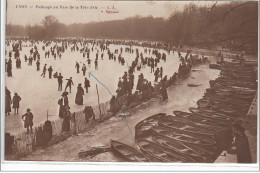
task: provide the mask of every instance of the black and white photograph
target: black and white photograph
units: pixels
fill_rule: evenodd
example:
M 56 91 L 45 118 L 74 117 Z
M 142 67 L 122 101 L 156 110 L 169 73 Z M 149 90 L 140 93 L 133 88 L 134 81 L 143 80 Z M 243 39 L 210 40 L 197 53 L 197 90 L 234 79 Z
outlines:
M 45 162 L 112 163 L 137 162 L 143 164 L 167 163 L 180 165 L 188 163 L 209 164 L 256 165 L 258 161 L 258 39 L 258 1 L 112 1 L 32 0 L 5 0 L 4 42 L 1 59 L 2 67 L 2 103 L 1 116 L 4 126 L 1 127 L 3 143 L 2 150 L 4 161 L 19 161 L 40 163 Z

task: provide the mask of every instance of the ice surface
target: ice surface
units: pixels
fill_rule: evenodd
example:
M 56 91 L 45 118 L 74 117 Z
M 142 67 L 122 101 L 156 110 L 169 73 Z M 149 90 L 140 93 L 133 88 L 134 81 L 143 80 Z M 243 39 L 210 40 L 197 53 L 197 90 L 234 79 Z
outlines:
M 86 77 L 89 78 L 87 74 L 90 70 L 114 95 L 117 88 L 119 77 L 122 77 L 125 71 L 128 71 L 128 67 L 136 57 L 135 51 L 134 54 L 123 52 L 122 57 L 124 57 L 126 61 L 124 66 L 120 65 L 118 61 L 108 60 L 108 56 L 106 52 L 104 54 L 104 60 L 101 60 L 99 49 L 99 53 L 98 70 L 95 70 L 94 61 L 98 48 L 94 47 L 94 52 L 90 52 L 91 68 L 88 67 L 86 60 L 79 51 L 71 52 L 70 47 L 63 53 L 60 60 L 58 56 L 54 61 L 54 57 L 50 55 L 50 58 L 45 58 L 45 51 L 42 51 L 43 42 L 36 43 L 40 56 L 40 71 L 36 71 L 36 61 L 33 61 L 33 65 L 29 66 L 24 60 L 24 55 L 30 56 L 30 49 L 32 48 L 28 43 L 23 43 L 22 51 L 20 51 L 20 56 L 22 63 L 22 69 L 16 69 L 14 57 L 13 59 L 12 57 L 13 77 L 6 77 L 6 86 L 11 92 L 12 98 L 16 91 L 21 97 L 19 116 L 11 114 L 12 115 L 6 117 L 5 126 L 6 132 L 10 132 L 12 134 L 17 133 L 23 129 L 23 123 L 20 117 L 26 112 L 26 108 L 30 108 L 34 116 L 34 125 L 42 123 L 46 120 L 47 111 L 48 109 L 50 121 L 58 118 L 59 105 L 57 104 L 58 100 L 61 96 L 62 92 L 58 90 L 58 83 L 56 78 L 48 79 L 48 70 L 44 79 L 41 75 L 44 64 L 47 64 L 47 68 L 51 65 L 54 69 L 53 74 L 56 72 L 61 73 L 63 77 L 63 90 L 65 89 L 66 81 L 69 77 L 73 77 L 74 86 L 72 86 L 72 93 L 68 95 L 69 100 L 69 104 L 71 108 L 71 112 L 82 110 L 85 105 L 97 105 L 98 101 L 95 84 L 98 84 L 98 88 L 100 97 L 100 103 L 110 100 L 111 96 L 106 89 L 102 86 L 92 77 L 90 77 L 90 83 L 89 93 L 85 93 L 83 105 L 81 106 L 75 104 L 75 97 L 78 83 L 80 83 L 84 86 L 84 78 L 82 71 L 77 75 L 75 65 L 77 60 L 80 64 L 81 68 L 84 62 L 87 67 Z M 164 50 L 160 50 L 161 53 L 165 52 L 167 56 L 167 61 L 165 62 L 161 60 L 157 67 L 163 67 L 163 74 L 169 77 L 175 72 L 177 72 L 180 62 L 177 53 L 168 55 Z M 134 71 L 135 81 L 134 90 L 136 87 L 139 73 L 143 73 L 145 78 L 152 82 L 154 81 L 154 76 L 149 67 L 145 67 L 138 71 Z M 110 45 L 109 49 L 113 52 L 121 47 L 126 47 L 121 45 Z M 153 55 L 144 54 L 144 49 L 138 46 L 139 52 L 143 52 L 145 58 Z M 6 47 L 7 53 L 11 50 L 11 43 L 10 46 Z M 55 45 L 53 43 L 44 50 L 50 50 L 50 46 Z M 133 49 L 137 48 L 135 45 Z

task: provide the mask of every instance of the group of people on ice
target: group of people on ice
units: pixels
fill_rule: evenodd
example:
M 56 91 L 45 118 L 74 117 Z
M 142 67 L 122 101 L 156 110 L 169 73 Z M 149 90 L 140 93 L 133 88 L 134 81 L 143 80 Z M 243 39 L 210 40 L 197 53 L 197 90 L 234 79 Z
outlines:
M 45 51 L 45 58 L 53 57 L 55 61 L 58 57 L 61 59 L 64 52 L 70 47 L 70 52 L 79 51 L 83 56 L 83 58 L 87 57 L 86 62 L 81 65 L 77 61 L 75 66 L 76 70 L 76 73 L 80 73 L 81 69 L 84 77 L 86 74 L 87 68 L 91 68 L 91 61 L 90 52 L 94 53 L 94 50 L 97 50 L 93 61 L 95 66 L 95 70 L 98 70 L 98 62 L 100 59 L 104 61 L 105 51 L 107 51 L 108 60 L 117 61 L 119 64 L 128 66 L 128 71 L 124 72 L 123 76 L 119 78 L 117 93 L 117 95 L 115 99 L 122 96 L 127 96 L 127 98 L 129 105 L 135 103 L 149 99 L 153 94 L 157 85 L 159 85 L 163 100 L 168 100 L 167 87 L 183 75 L 190 71 L 191 67 L 197 60 L 197 58 L 192 56 L 191 52 L 188 52 L 184 59 L 179 52 L 181 63 L 178 72 L 173 75 L 168 81 L 167 76 L 163 77 L 163 67 L 158 67 L 160 61 L 166 62 L 167 59 L 166 54 L 172 51 L 169 45 L 144 42 L 144 43 L 128 41 L 104 40 L 67 40 L 65 39 L 60 41 L 54 41 L 55 45 L 51 46 L 52 41 L 43 41 L 42 51 Z M 43 64 L 41 76 L 45 77 L 48 72 L 48 79 L 57 79 L 58 87 L 58 91 L 62 91 L 61 97 L 58 101 L 59 109 L 59 117 L 63 118 L 64 124 L 63 130 L 68 132 L 68 123 L 70 115 L 70 109 L 68 96 L 72 91 L 72 86 L 74 86 L 72 77 L 66 78 L 60 73 L 54 71 L 53 67 L 46 64 Z M 21 69 L 21 61 L 19 57 L 20 55 L 19 51 L 22 50 L 22 42 L 18 41 L 13 47 L 13 50 L 9 52 L 9 60 L 6 60 L 6 66 L 7 76 L 12 76 L 12 52 L 14 52 L 14 57 L 16 60 L 16 67 Z M 32 41 L 32 47 L 29 53 L 29 58 L 25 55 L 25 62 L 29 61 L 28 65 L 32 65 L 34 61 L 36 65 L 36 71 L 40 71 L 41 60 L 39 50 L 37 46 L 37 42 Z M 83 105 L 84 95 L 89 92 L 90 82 L 86 76 L 83 82 L 78 84 L 75 99 L 75 104 L 79 105 Z M 9 89 L 6 93 L 6 115 L 10 115 L 12 103 L 15 110 L 15 114 L 18 114 L 19 103 L 22 98 L 18 99 L 19 95 L 15 94 L 12 100 Z M 151 81 L 149 82 L 142 73 L 138 77 L 138 81 L 134 92 L 134 84 L 135 78 L 134 73 L 146 67 L 150 68 L 150 72 L 154 74 L 154 81 L 156 85 L 154 87 Z M 136 56 L 130 65 L 126 61 L 123 56 L 123 53 L 128 53 Z M 125 47 L 122 46 L 112 51 L 108 48 L 110 44 L 121 45 L 125 45 Z M 134 48 L 134 46 L 140 46 L 144 47 L 144 52 L 141 52 L 139 48 Z M 63 85 L 64 79 L 68 82 L 63 90 Z M 57 46 L 57 42 L 62 42 L 61 46 Z M 160 49 L 167 51 L 162 53 L 161 53 Z M 50 50 L 47 49 L 50 45 Z

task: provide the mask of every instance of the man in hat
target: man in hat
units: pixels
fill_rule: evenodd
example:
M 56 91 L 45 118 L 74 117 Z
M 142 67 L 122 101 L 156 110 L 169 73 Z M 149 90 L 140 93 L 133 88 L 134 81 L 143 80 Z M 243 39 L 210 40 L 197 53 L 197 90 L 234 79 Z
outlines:
M 252 161 L 250 149 L 248 139 L 244 132 L 245 130 L 240 124 L 237 124 L 233 125 L 233 133 L 235 136 L 235 142 L 234 142 L 236 149 L 237 159 L 237 163 L 252 163 Z
M 28 108 L 26 113 L 22 116 L 22 118 L 24 121 L 24 128 L 27 128 L 27 135 L 29 132 L 29 127 L 32 134 L 33 133 L 32 129 L 33 123 L 33 114 L 29 111 L 32 111 Z M 25 120 L 24 118 L 25 116 Z
M 65 89 L 65 92 L 68 86 L 70 90 L 70 94 L 71 92 L 71 85 L 75 86 L 74 85 L 74 84 L 72 80 L 72 77 L 69 78 L 71 79 L 67 79 L 66 78 L 67 82 Z
M 19 103 L 21 100 L 21 98 L 16 92 L 13 98 L 13 101 L 14 115 L 17 114 L 18 114 L 19 107 Z

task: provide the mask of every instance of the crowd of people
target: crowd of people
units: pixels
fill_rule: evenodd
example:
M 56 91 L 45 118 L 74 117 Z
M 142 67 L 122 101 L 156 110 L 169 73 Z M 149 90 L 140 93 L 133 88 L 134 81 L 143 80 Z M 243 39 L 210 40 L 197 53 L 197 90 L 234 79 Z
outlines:
M 89 93 L 90 81 L 86 76 L 86 72 L 93 62 L 96 70 L 98 70 L 98 62 L 106 57 L 111 61 L 115 63 L 117 62 L 123 66 L 127 65 L 127 71 L 124 72 L 123 76 L 119 78 L 118 87 L 116 91 L 117 95 L 111 99 L 111 111 L 114 112 L 113 107 L 114 107 L 115 99 L 122 97 L 126 97 L 126 104 L 131 107 L 147 100 L 153 95 L 158 92 L 158 87 L 164 101 L 168 99 L 167 88 L 175 82 L 179 78 L 181 78 L 190 72 L 192 66 L 200 62 L 205 62 L 207 59 L 203 56 L 202 58 L 192 55 L 190 49 L 187 53 L 185 57 L 182 57 L 180 52 L 177 51 L 169 44 L 154 42 L 121 41 L 115 40 L 100 40 L 66 39 L 61 40 L 43 41 L 42 40 L 43 46 L 39 48 L 39 41 L 27 40 L 7 40 L 6 43 L 8 47 L 12 43 L 12 49 L 8 53 L 8 59 L 6 59 L 6 69 L 7 77 L 12 77 L 12 59 L 16 60 L 16 65 L 17 69 L 21 68 L 20 52 L 23 46 L 22 42 L 29 42 L 31 47 L 30 51 L 24 55 L 24 60 L 30 67 L 35 63 L 37 73 L 41 70 L 41 62 L 40 48 L 43 50 L 45 59 L 53 58 L 53 60 L 62 59 L 64 51 L 78 52 L 82 55 L 82 59 L 86 62 L 81 65 L 77 61 L 75 65 L 77 75 L 82 71 L 83 78 L 82 83 L 78 83 L 77 87 L 77 91 L 75 95 L 75 104 L 79 105 L 83 105 L 84 94 L 85 95 Z M 68 95 L 72 93 L 72 88 L 74 85 L 72 76 L 67 78 L 53 68 L 52 65 L 43 64 L 41 76 L 44 78 L 48 72 L 48 78 L 57 80 L 58 86 L 58 91 L 62 92 L 61 97 L 58 101 L 59 109 L 59 117 L 62 118 L 65 124 L 63 130 L 68 131 L 68 122 L 71 116 Z M 161 61 L 167 62 L 167 55 L 176 53 L 178 52 L 181 63 L 178 70 L 178 73 L 174 73 L 167 81 L 167 75 L 163 75 L 163 67 L 159 65 Z M 11 109 L 11 104 L 13 104 L 15 114 L 18 114 L 19 106 L 21 99 L 19 95 L 16 92 L 11 100 L 11 93 L 6 87 L 6 116 L 10 115 Z M 144 77 L 143 72 L 139 74 L 137 83 L 135 88 L 135 73 L 145 68 L 149 68 L 150 73 L 153 73 L 154 77 L 154 81 L 149 81 Z M 132 63 L 128 64 L 123 56 L 124 52 L 129 54 L 133 59 Z M 112 51 L 109 46 L 112 44 L 119 45 L 119 48 Z M 64 78 L 67 82 L 65 88 L 63 88 Z M 90 57 L 90 52 L 95 53 L 95 57 Z M 142 52 L 140 47 L 142 47 Z

